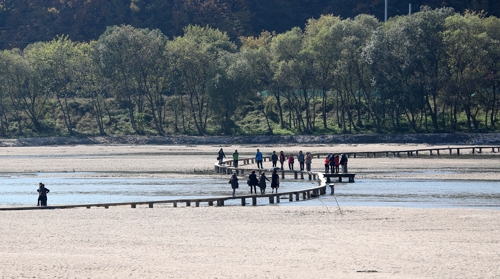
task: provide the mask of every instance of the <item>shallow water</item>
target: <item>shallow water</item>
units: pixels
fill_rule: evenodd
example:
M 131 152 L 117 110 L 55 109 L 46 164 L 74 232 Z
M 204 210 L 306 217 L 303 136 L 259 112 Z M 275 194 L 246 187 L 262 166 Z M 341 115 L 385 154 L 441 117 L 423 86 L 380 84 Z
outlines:
M 36 204 L 38 183 L 43 182 L 50 191 L 48 198 L 48 204 L 83 204 L 167 200 L 172 199 L 210 197 L 231 195 L 232 191 L 228 182 L 229 176 L 225 179 L 218 177 L 184 179 L 180 178 L 164 178 L 82 177 L 82 173 L 47 174 L 39 173 L 3 176 L 0 188 L 0 206 L 28 206 Z M 337 202 L 342 206 L 387 206 L 429 208 L 458 207 L 491 208 L 500 209 L 500 183 L 491 181 L 405 180 L 360 179 L 353 183 L 337 183 L 335 187 L 335 196 L 330 195 L 330 189 L 326 189 L 328 194 L 318 199 L 289 203 L 287 197 L 282 197 L 280 206 L 292 205 L 321 206 L 337 206 Z M 280 190 L 282 192 L 308 188 L 316 186 L 318 181 L 305 181 L 282 180 Z M 246 179 L 241 178 L 237 195 L 249 195 L 249 188 L 246 184 Z M 238 205 L 239 200 L 227 202 L 227 205 Z M 263 205 L 269 202 L 258 202 Z M 272 189 L 268 186 L 268 193 Z

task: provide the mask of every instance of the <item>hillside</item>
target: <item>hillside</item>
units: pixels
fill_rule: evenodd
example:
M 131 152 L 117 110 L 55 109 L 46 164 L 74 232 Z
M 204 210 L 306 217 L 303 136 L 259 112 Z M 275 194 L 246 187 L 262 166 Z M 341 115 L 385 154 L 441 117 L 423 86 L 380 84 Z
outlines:
M 16 47 L 23 48 L 29 44 L 40 41 L 49 41 L 59 35 L 68 35 L 72 41 L 85 41 L 96 40 L 105 30 L 107 26 L 126 24 L 139 28 L 159 29 L 166 35 L 170 37 L 182 35 L 183 28 L 190 24 L 209 25 L 225 32 L 233 39 L 243 36 L 254 36 L 265 30 L 280 33 L 297 26 L 303 27 L 308 19 L 317 18 L 323 14 L 331 14 L 346 18 L 351 18 L 363 13 L 373 15 L 382 21 L 384 16 L 384 0 L 335 0 L 331 1 L 317 0 L 228 0 L 224 1 L 208 0 L 185 1 L 181 0 L 118 0 L 114 1 L 98 0 L 68 0 L 64 1 L 46 0 L 1 0 L 0 5 L 0 47 L 4 49 Z M 484 11 L 489 15 L 500 16 L 500 2 L 483 0 L 406 0 L 402 1 L 389 1 L 388 13 L 390 17 L 407 14 L 410 2 L 414 12 L 418 11 L 421 5 L 427 5 L 432 8 L 447 6 L 452 7 L 460 13 L 468 9 L 475 11 Z

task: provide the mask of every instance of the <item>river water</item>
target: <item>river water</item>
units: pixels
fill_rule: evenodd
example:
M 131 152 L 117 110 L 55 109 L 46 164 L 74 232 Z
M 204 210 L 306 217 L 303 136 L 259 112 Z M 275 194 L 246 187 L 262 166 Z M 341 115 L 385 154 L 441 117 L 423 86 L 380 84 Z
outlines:
M 43 182 L 50 191 L 48 198 L 48 205 L 105 203 L 164 200 L 173 199 L 230 196 L 232 191 L 227 178 L 215 177 L 199 178 L 148 178 L 140 177 L 136 178 L 124 177 L 92 177 L 92 174 L 74 173 L 57 174 L 45 173 L 34 173 L 17 175 L 3 175 L 0 187 L 0 206 L 32 206 L 36 204 L 38 183 Z M 371 179 L 359 179 L 354 183 L 336 183 L 335 188 L 335 196 L 330 195 L 330 189 L 327 189 L 327 194 L 318 199 L 289 203 L 287 197 L 282 197 L 282 202 L 278 206 L 318 206 L 337 207 L 337 201 L 339 206 L 378 206 L 428 208 L 463 207 L 500 209 L 500 182 L 493 181 L 413 180 Z M 317 186 L 317 181 L 305 181 L 283 180 L 279 191 L 290 191 Z M 246 179 L 240 179 L 240 187 L 237 191 L 237 195 L 249 195 L 249 188 L 246 184 Z M 238 205 L 240 201 L 236 200 L 226 203 L 228 205 Z M 259 205 L 268 205 L 268 201 L 259 203 Z M 272 189 L 268 186 L 268 193 Z

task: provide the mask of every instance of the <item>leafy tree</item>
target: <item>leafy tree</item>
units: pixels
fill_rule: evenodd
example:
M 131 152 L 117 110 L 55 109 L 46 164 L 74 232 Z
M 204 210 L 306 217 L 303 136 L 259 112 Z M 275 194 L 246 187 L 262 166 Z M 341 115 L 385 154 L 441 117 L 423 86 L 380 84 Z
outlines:
M 484 76 L 481 69 L 487 55 L 486 46 L 488 38 L 482 23 L 483 17 L 481 14 L 469 12 L 462 15 L 456 15 L 446 18 L 446 30 L 442 33 L 449 57 L 449 65 L 451 73 L 450 93 L 455 94 L 454 98 L 453 123 L 455 126 L 458 110 L 454 107 L 460 107 L 465 111 L 467 118 L 467 125 L 468 129 L 472 129 L 472 124 L 476 130 L 479 124 L 477 118 L 479 111 L 478 98 L 481 93 L 480 83 Z
M 176 38 L 167 44 L 168 50 L 171 56 L 175 82 L 173 85 L 173 91 L 182 96 L 187 96 L 189 104 L 189 109 L 198 134 L 201 135 L 205 134 L 207 130 L 207 122 L 209 114 L 210 95 L 209 93 L 210 87 L 217 74 L 217 60 L 223 52 L 236 52 L 236 46 L 231 42 L 226 34 L 218 30 L 209 27 L 191 26 L 186 27 L 184 36 Z
M 131 123 L 134 130 L 140 134 L 144 133 L 143 126 L 139 127 L 136 122 L 136 113 L 141 114 L 145 113 L 145 103 L 147 103 L 153 120 L 156 131 L 160 135 L 164 133 L 161 115 L 165 101 L 163 96 L 169 85 L 167 61 L 165 53 L 166 38 L 159 30 L 137 29 L 131 26 L 115 26 L 108 29 L 97 42 L 96 47 L 100 68 L 104 76 L 108 78 L 112 85 L 112 91 L 117 99 L 124 100 L 129 113 Z

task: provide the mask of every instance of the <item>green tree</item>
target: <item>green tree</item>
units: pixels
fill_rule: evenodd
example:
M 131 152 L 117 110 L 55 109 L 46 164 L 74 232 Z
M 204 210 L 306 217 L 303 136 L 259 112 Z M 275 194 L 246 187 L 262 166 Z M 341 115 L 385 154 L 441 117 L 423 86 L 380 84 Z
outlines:
M 217 60 L 223 52 L 236 52 L 236 46 L 231 42 L 226 34 L 218 30 L 209 27 L 191 26 L 185 27 L 185 34 L 181 37 L 177 37 L 166 45 L 171 56 L 171 61 L 174 72 L 174 76 L 173 91 L 182 96 L 187 96 L 191 116 L 196 128 L 197 133 L 201 135 L 205 134 L 207 130 L 207 122 L 209 114 L 210 95 L 209 90 L 217 74 Z
M 168 72 L 168 61 L 166 53 L 166 38 L 159 30 L 137 29 L 131 26 L 115 26 L 109 28 L 100 38 L 95 46 L 101 71 L 112 85 L 112 90 L 116 98 L 125 102 L 133 129 L 140 134 L 145 132 L 136 124 L 136 113 L 144 114 L 148 108 L 156 130 L 159 135 L 164 134 L 162 119 L 162 112 L 165 102 L 163 95 L 168 89 L 170 82 Z

